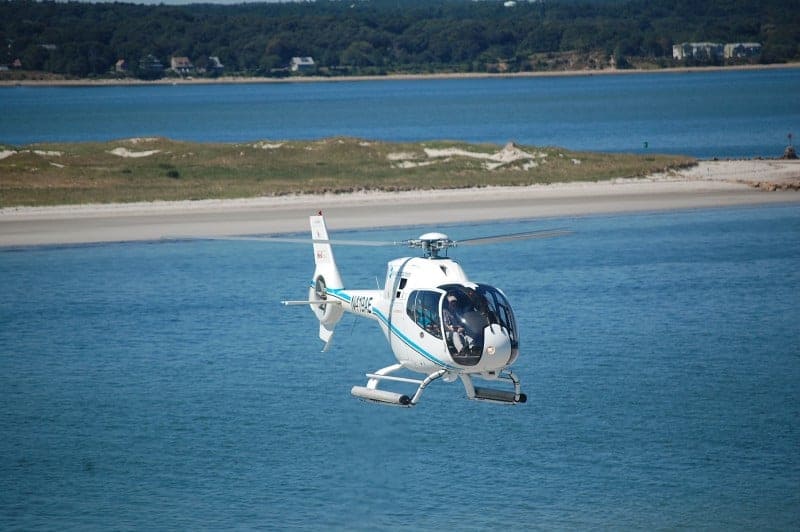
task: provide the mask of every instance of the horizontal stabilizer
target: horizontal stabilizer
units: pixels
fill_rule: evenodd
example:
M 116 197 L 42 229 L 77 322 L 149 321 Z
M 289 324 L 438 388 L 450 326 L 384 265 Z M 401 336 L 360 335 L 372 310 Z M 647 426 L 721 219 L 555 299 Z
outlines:
M 354 386 L 351 390 L 351 394 L 356 397 L 367 400 L 380 403 L 401 406 L 411 406 L 410 404 L 411 400 L 407 395 L 359 386 Z
M 519 403 L 525 403 L 528 397 L 520 392 L 518 400 L 514 391 L 500 390 L 475 386 L 474 391 L 474 398 L 476 399 L 502 403 L 514 404 Z

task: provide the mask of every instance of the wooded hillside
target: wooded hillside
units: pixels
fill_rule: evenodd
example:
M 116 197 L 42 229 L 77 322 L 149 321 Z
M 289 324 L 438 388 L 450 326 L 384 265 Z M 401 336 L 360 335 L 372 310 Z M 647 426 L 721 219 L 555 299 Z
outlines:
M 517 2 L 511 7 L 497 1 L 447 0 L 364 0 L 226 5 L 150 6 L 134 4 L 16 0 L 0 2 L 0 65 L 77 77 L 108 76 L 119 59 L 124 59 L 128 75 L 148 76 L 148 59 L 154 59 L 169 70 L 171 57 L 189 58 L 196 75 L 219 74 L 261 76 L 287 75 L 292 56 L 313 56 L 315 74 L 328 75 L 445 72 L 516 71 L 643 66 L 658 67 L 698 64 L 698 59 L 673 60 L 672 45 L 686 41 L 761 42 L 761 55 L 748 61 L 771 63 L 800 60 L 800 3 L 796 0 L 610 0 Z M 225 69 L 214 71 L 212 57 L 218 58 Z M 727 61 L 719 58 L 709 60 L 721 64 Z

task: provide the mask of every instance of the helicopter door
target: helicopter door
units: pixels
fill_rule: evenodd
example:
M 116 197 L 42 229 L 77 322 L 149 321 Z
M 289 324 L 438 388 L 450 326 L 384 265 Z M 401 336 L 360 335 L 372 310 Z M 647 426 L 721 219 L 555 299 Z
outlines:
M 442 293 L 438 291 L 426 290 L 417 290 L 408 295 L 406 310 L 409 317 L 417 326 L 436 338 L 441 339 L 442 335 L 439 311 Z

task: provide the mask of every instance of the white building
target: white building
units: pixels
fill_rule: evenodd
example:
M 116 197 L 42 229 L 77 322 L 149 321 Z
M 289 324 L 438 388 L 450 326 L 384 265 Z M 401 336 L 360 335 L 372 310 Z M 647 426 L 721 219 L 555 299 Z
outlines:
M 316 65 L 312 57 L 292 57 L 290 64 L 290 69 L 292 72 L 296 72 L 313 71 Z
M 729 43 L 724 45 L 724 57 L 728 59 L 746 58 L 757 57 L 761 54 L 761 43 Z
M 701 42 L 694 43 L 684 43 L 673 45 L 673 58 L 679 60 L 686 58 L 691 58 L 703 60 L 707 60 L 715 58 L 723 58 L 724 47 L 721 43 Z

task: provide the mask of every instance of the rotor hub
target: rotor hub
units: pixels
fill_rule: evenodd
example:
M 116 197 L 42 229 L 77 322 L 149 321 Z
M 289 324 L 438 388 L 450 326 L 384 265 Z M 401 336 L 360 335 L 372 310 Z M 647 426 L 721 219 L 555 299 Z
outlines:
M 410 247 L 419 248 L 423 250 L 423 256 L 430 258 L 438 258 L 440 250 L 445 250 L 456 245 L 455 241 L 451 240 L 446 234 L 437 232 L 430 232 L 422 235 L 416 239 L 407 240 L 405 243 Z

